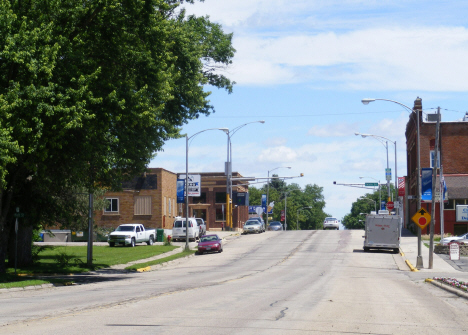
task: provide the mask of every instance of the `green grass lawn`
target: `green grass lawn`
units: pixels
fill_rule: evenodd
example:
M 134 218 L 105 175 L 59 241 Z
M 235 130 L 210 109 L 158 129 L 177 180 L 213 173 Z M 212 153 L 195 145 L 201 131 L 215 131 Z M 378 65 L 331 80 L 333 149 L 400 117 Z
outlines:
M 93 268 L 87 267 L 87 246 L 41 246 L 35 264 L 30 267 L 17 269 L 18 277 L 14 273 L 14 268 L 7 268 L 7 273 L 4 275 L 0 275 L 0 288 L 21 287 L 35 285 L 40 285 L 46 283 L 55 283 L 58 281 L 51 279 L 40 280 L 33 278 L 34 275 L 49 274 L 62 274 L 86 272 L 107 267 L 118 264 L 123 264 L 152 257 L 174 250 L 177 246 L 152 245 L 154 246 L 138 245 L 133 248 L 125 247 L 93 246 Z

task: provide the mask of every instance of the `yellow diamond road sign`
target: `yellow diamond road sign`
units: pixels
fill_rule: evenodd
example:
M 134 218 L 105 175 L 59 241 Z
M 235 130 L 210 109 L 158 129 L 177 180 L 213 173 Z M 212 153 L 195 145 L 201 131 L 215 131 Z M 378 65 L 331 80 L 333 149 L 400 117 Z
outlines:
M 422 229 L 423 229 L 429 224 L 431 220 L 431 216 L 430 215 L 425 209 L 421 208 L 413 215 L 412 220 L 414 222 Z

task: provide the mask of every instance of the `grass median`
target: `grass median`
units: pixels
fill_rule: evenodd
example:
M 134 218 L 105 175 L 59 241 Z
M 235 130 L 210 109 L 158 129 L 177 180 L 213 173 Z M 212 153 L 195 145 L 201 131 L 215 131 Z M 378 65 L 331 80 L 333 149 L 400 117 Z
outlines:
M 166 257 L 151 261 L 142 263 L 135 264 L 125 268 L 125 270 L 134 271 L 138 269 L 143 268 L 150 266 L 156 265 L 174 260 L 180 258 L 186 257 L 192 255 L 197 252 L 194 250 L 184 251 L 186 250 L 182 251 L 182 252 Z
M 175 246 L 153 245 L 152 246 L 142 245 L 138 245 L 133 248 L 123 247 L 93 246 L 93 267 L 87 267 L 87 246 L 43 246 L 37 247 L 34 265 L 27 267 L 17 269 L 17 275 L 14 274 L 14 268 L 7 268 L 7 273 L 0 276 L 0 288 L 24 287 L 52 283 L 54 284 L 59 283 L 66 284 L 67 280 L 58 280 L 46 277 L 47 275 L 58 274 L 67 274 L 87 272 L 104 268 L 119 264 L 124 264 L 160 255 L 178 248 Z M 38 276 L 42 278 L 34 278 Z

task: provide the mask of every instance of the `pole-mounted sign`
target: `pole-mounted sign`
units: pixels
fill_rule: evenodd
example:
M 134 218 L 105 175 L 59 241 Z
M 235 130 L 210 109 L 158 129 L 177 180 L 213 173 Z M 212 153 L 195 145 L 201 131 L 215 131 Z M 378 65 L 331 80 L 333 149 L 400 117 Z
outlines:
M 423 229 L 429 224 L 431 220 L 431 216 L 425 209 L 421 208 L 415 213 L 411 219 L 415 223 L 422 229 Z

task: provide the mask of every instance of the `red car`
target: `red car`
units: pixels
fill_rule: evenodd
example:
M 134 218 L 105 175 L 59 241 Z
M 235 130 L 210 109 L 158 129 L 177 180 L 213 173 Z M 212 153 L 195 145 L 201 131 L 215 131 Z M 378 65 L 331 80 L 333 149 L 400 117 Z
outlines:
M 202 254 L 205 252 L 215 252 L 215 251 L 220 253 L 223 251 L 222 240 L 218 235 L 214 234 L 210 235 L 205 235 L 201 237 L 199 242 L 198 245 L 198 254 Z

